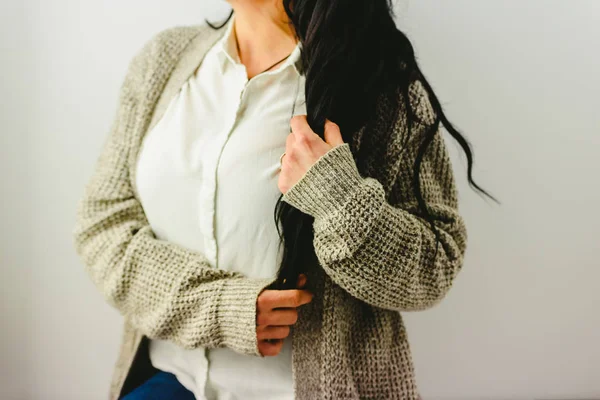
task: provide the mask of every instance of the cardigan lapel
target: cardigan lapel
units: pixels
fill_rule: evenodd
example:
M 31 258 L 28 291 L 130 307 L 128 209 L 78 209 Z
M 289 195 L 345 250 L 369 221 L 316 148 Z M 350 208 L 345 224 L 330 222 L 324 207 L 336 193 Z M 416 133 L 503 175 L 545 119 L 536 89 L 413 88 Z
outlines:
M 144 121 L 142 126 L 136 126 L 132 150 L 129 155 L 129 173 L 134 196 L 139 199 L 136 182 L 137 162 L 144 137 L 156 124 L 162 117 L 170 102 L 190 76 L 194 73 L 201 63 L 208 51 L 225 33 L 224 29 L 216 30 L 204 24 L 190 27 L 192 36 L 187 43 L 181 41 L 181 36 L 171 43 L 163 43 L 157 51 L 164 53 L 159 56 L 171 65 L 165 67 L 164 65 L 150 66 L 146 82 L 155 86 L 158 90 L 152 90 L 143 98 L 138 106 L 138 111 L 145 116 L 139 120 Z M 161 75 L 157 75 L 156 71 L 161 71 Z
M 224 29 L 215 30 L 207 26 L 202 26 L 199 32 L 190 42 L 181 55 L 164 88 L 161 94 L 153 114 L 148 130 L 151 130 L 154 126 L 161 118 L 173 97 L 176 95 L 182 86 L 197 69 L 208 51 L 225 33 Z

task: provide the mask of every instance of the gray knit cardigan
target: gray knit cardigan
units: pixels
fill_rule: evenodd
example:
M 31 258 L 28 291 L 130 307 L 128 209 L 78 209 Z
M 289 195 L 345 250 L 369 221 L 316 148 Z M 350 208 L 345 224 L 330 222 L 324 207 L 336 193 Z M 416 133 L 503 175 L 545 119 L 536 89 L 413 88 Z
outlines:
M 445 296 L 462 265 L 466 244 L 466 228 L 458 210 L 457 195 L 450 161 L 440 130 L 436 135 L 422 163 L 421 186 L 430 211 L 436 216 L 442 244 L 434 261 L 435 234 L 420 215 L 411 185 L 414 159 L 425 129 L 436 117 L 421 81 L 410 85 L 409 98 L 422 122 L 413 125 L 413 134 L 408 139 L 405 110 L 382 100 L 374 122 L 356 132 L 351 143 L 340 144 L 324 154 L 284 196 L 284 201 L 314 217 L 314 246 L 320 264 L 308 272 L 308 287 L 315 295 L 312 302 L 299 308 L 299 321 L 292 327 L 294 390 L 296 399 L 419 399 L 409 346 L 401 312 L 429 309 Z M 171 27 L 154 35 L 133 56 L 121 87 L 115 119 L 78 205 L 74 239 L 75 248 L 90 277 L 109 303 L 125 317 L 122 346 L 113 376 L 110 399 L 120 398 L 126 378 L 133 372 L 142 341 L 151 338 L 169 340 L 185 348 L 225 346 L 248 356 L 259 356 L 256 333 L 256 296 L 275 279 L 251 279 L 239 273 L 215 269 L 202 254 L 156 238 L 145 215 L 134 184 L 136 158 L 144 134 L 159 120 L 170 100 L 200 64 L 208 49 L 224 34 L 203 24 Z

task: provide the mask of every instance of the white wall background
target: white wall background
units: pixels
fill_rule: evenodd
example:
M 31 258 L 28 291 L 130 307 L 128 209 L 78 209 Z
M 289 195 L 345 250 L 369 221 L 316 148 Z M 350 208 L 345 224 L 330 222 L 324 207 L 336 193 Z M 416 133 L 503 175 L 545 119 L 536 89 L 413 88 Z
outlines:
M 466 264 L 447 299 L 435 309 L 406 316 L 420 387 L 426 399 L 519 399 L 600 398 L 600 178 L 600 1 L 590 0 L 399 0 L 398 18 L 415 44 L 422 68 L 443 100 L 449 116 L 474 144 L 476 152 L 476 179 L 504 202 L 500 207 L 481 199 L 465 186 L 463 159 L 451 144 L 461 193 L 461 209 L 468 223 L 470 242 Z M 1 172 L 2 204 L 0 238 L 1 286 L 0 399 L 104 399 L 119 342 L 121 317 L 104 302 L 84 272 L 70 243 L 76 205 L 113 117 L 118 89 L 130 57 L 154 32 L 173 25 L 199 23 L 206 17 L 219 19 L 229 10 L 222 0 L 121 1 L 25 0 L 0 3 Z

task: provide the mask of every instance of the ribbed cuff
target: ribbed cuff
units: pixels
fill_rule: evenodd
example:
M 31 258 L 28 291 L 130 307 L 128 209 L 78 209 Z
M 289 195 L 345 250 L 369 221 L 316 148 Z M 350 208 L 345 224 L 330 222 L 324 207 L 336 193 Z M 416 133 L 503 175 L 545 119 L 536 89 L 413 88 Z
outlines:
M 283 196 L 282 200 L 295 207 L 301 211 L 316 218 L 323 218 L 344 205 L 354 191 L 358 190 L 364 178 L 359 173 L 348 143 L 344 143 L 334 147 L 318 159 L 301 178 L 298 182 L 291 187 Z
M 217 311 L 218 324 L 223 344 L 228 347 L 242 354 L 258 356 L 262 356 L 259 351 L 258 346 L 256 327 L 257 299 L 260 292 L 271 284 L 276 281 L 276 277 L 272 279 L 235 279 L 227 280 L 221 291 Z

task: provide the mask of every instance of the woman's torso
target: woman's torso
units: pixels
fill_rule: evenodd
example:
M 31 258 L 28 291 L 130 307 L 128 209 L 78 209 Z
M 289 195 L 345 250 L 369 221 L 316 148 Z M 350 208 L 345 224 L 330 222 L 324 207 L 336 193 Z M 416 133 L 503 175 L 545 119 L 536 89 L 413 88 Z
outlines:
M 237 271 L 254 278 L 270 278 L 276 275 L 280 260 L 279 239 L 273 217 L 274 205 L 281 194 L 278 188 L 279 157 L 284 152 L 291 116 L 305 113 L 304 96 L 304 79 L 295 67 L 300 51 L 297 46 L 289 59 L 274 70 L 257 76 L 248 81 L 245 68 L 239 61 L 232 32 L 232 17 L 224 37 L 213 46 L 200 66 L 171 101 L 164 114 L 152 130 L 145 135 L 137 161 L 136 184 L 145 213 L 157 237 L 202 253 L 215 268 Z M 185 350 L 165 341 L 153 340 L 150 344 L 150 357 L 155 367 L 176 374 L 179 380 L 200 399 L 206 394 L 208 399 L 293 399 L 291 337 L 287 337 L 280 355 L 273 357 L 249 357 L 225 348 Z

